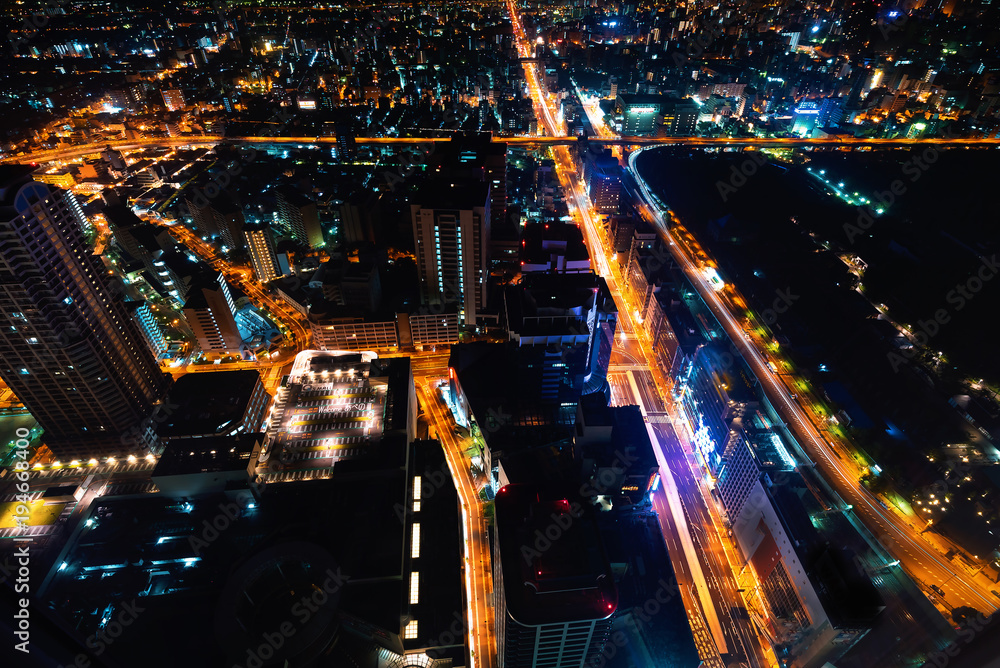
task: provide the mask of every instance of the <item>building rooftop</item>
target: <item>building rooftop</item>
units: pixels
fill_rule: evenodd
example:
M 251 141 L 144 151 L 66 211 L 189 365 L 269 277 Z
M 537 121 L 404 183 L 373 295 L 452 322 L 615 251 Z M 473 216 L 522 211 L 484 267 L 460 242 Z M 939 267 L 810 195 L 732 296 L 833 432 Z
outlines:
M 322 468 L 360 457 L 372 457 L 383 451 L 385 440 L 407 442 L 415 430 L 415 404 L 409 358 L 378 359 L 371 353 L 345 353 L 337 351 L 304 351 L 297 356 L 292 371 L 277 395 L 268 430 L 272 451 L 279 453 L 267 459 L 269 468 Z
M 577 225 L 566 223 L 544 223 L 535 222 L 526 224 L 522 232 L 522 245 L 520 257 L 523 264 L 545 264 L 550 262 L 552 255 L 562 255 L 569 261 L 585 261 L 590 259 L 589 252 L 584 242 L 582 232 Z
M 495 502 L 495 517 L 507 611 L 516 620 L 525 626 L 609 618 L 617 608 L 618 595 L 610 567 L 592 511 L 580 502 L 555 491 L 544 490 L 532 485 L 512 484 L 499 489 Z M 544 551 L 535 547 L 536 531 L 544 535 L 553 534 L 552 525 L 559 529 L 559 534 Z
M 428 179 L 418 189 L 410 202 L 424 208 L 443 209 L 469 209 L 486 206 L 489 199 L 489 184 L 482 181 L 456 179 L 454 180 Z
M 235 471 L 246 470 L 252 462 L 250 460 L 255 447 L 263 441 L 263 434 L 238 434 L 234 436 L 217 436 L 174 440 L 167 444 L 151 474 L 153 478 L 164 476 L 198 473 Z
M 870 625 L 884 606 L 883 600 L 869 577 L 859 568 L 853 552 L 844 546 L 856 533 L 849 520 L 840 513 L 825 513 L 800 475 L 787 476 L 784 483 L 771 485 L 766 490 L 777 515 L 818 595 L 821 604 L 836 629 Z
M 183 375 L 175 381 L 168 395 L 166 417 L 157 430 L 161 437 L 170 438 L 199 434 L 224 433 L 236 427 L 244 416 L 257 388 L 261 381 L 260 372 L 251 369 L 204 373 L 191 373 Z

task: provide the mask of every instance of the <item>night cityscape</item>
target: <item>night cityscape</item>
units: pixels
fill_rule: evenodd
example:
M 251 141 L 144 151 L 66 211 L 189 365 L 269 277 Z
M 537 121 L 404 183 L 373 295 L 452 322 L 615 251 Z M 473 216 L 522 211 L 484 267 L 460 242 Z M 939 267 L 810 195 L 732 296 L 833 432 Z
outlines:
M 258 0 L 8 0 L 0 10 L 0 668 L 1000 668 L 1000 280 L 1000 217 L 992 197 L 1000 186 L 1000 7 L 989 0 L 662 0 L 515 0 L 369 4 Z

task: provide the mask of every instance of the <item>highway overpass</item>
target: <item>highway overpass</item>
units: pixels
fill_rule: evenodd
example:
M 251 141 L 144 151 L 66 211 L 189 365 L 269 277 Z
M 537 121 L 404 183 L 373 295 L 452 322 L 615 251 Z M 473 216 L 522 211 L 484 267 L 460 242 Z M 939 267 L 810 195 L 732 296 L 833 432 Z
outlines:
M 903 148 L 924 145 L 973 146 L 979 147 L 1000 145 L 1000 138 L 904 138 L 884 139 L 862 138 L 724 138 L 690 137 L 640 137 L 598 138 L 587 138 L 590 144 L 610 146 L 614 145 L 634 147 L 665 145 L 700 147 L 739 148 L 808 147 L 822 148 L 863 147 Z M 5 156 L 0 161 L 5 163 L 28 162 L 45 162 L 83 156 L 99 152 L 109 145 L 120 150 L 134 150 L 139 148 L 231 144 L 311 145 L 336 144 L 338 138 L 331 136 L 301 136 L 297 137 L 190 135 L 178 137 L 162 137 L 134 140 L 124 140 L 69 146 L 19 155 Z M 492 141 L 513 146 L 539 147 L 576 144 L 582 139 L 575 137 L 530 136 L 494 136 Z M 361 145 L 407 145 L 449 141 L 451 137 L 356 137 L 355 143 Z

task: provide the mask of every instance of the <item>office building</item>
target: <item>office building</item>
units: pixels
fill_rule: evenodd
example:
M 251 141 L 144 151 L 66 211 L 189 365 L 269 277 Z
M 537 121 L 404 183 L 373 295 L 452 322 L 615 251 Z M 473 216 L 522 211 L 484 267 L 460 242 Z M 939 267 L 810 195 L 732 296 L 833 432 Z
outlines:
M 582 394 L 604 391 L 617 320 L 617 311 L 604 279 L 594 274 L 556 274 L 535 273 L 525 275 L 519 284 L 508 286 L 504 293 L 504 324 L 512 341 L 517 344 L 517 365 L 525 393 L 566 406 L 575 405 Z
M 749 371 L 741 358 L 733 356 L 725 345 L 720 343 L 710 343 L 699 348 L 690 367 L 682 371 L 683 378 L 679 381 L 686 386 L 682 403 L 695 432 L 694 442 L 695 452 L 702 464 L 715 474 L 737 444 L 744 414 L 749 410 L 754 410 L 760 405 L 756 390 L 757 380 Z
M 584 242 L 582 232 L 577 225 L 558 222 L 547 223 L 533 222 L 524 226 L 520 251 L 520 270 L 523 274 L 539 272 L 570 273 L 591 273 L 591 264 L 588 250 Z
M 655 483 L 659 468 L 646 425 L 638 406 L 609 406 L 605 397 L 600 394 L 591 394 L 582 398 L 578 407 L 573 453 L 580 462 L 584 485 L 581 489 L 592 500 L 600 495 L 605 509 L 642 507 L 650 503 L 649 494 Z
M 814 101 L 808 100 L 799 104 L 793 111 L 792 132 L 799 135 L 811 135 L 813 129 L 817 126 L 817 122 L 820 112 L 820 104 Z
M 699 107 L 695 102 L 689 99 L 667 99 L 661 108 L 663 134 L 670 136 L 694 136 L 699 113 Z
M 458 303 L 461 322 L 465 327 L 476 326 L 478 312 L 487 306 L 486 284 L 489 272 L 490 208 L 490 188 L 488 183 L 477 181 L 461 181 L 455 182 L 433 180 L 427 182 L 419 189 L 410 206 L 422 303 L 429 304 Z
M 314 345 L 319 350 L 385 351 L 398 349 L 399 344 L 396 320 L 394 316 L 387 314 L 368 314 L 361 309 L 340 307 L 321 300 L 309 309 L 308 317 Z
M 72 195 L 31 180 L 31 167 L 9 164 L 0 169 L 0 376 L 44 429 L 43 440 L 59 458 L 80 458 L 121 450 L 123 434 L 140 435 L 140 442 L 153 445 L 147 419 L 169 387 L 169 378 L 160 371 L 139 330 L 98 257 L 91 255 L 83 237 L 84 215 Z
M 495 500 L 495 530 L 493 574 L 498 667 L 503 668 L 579 668 L 596 664 L 611 634 L 612 618 L 618 605 L 618 594 L 592 509 L 578 500 L 528 484 L 511 484 L 500 489 Z M 547 549 L 538 549 L 536 535 L 547 536 Z
M 664 96 L 654 95 L 619 94 L 616 99 L 614 117 L 620 132 L 623 136 L 652 136 L 657 134 L 662 123 L 662 106 L 665 100 Z
M 602 214 L 613 214 L 618 213 L 620 195 L 622 186 L 621 175 L 621 168 L 616 157 L 609 152 L 596 157 L 585 166 L 585 178 L 587 185 L 588 193 L 595 210 Z
M 236 309 L 229 287 L 222 273 L 199 278 L 191 287 L 183 307 L 183 313 L 197 340 L 201 350 L 207 354 L 240 351 L 242 340 L 235 317 Z
M 172 112 L 184 109 L 185 103 L 184 97 L 182 91 L 178 89 L 163 89 L 161 92 L 162 98 L 167 110 Z
M 324 243 L 323 231 L 319 220 L 317 204 L 294 189 L 288 188 L 279 188 L 276 193 L 279 220 L 281 224 L 292 237 L 311 248 L 321 247 Z
M 165 336 L 148 303 L 144 301 L 126 302 L 133 319 L 137 325 L 152 354 L 156 357 L 166 351 L 168 346 Z
M 768 614 L 752 613 L 771 643 L 781 664 L 793 668 L 817 668 L 834 663 L 871 629 L 885 604 L 851 546 L 864 545 L 848 518 L 836 510 L 831 511 L 816 498 L 777 436 L 758 412 L 755 428 L 742 431 L 719 477 L 719 492 L 729 516 L 734 538 L 744 562 L 753 573 Z
M 262 283 L 267 283 L 281 275 L 279 268 L 273 237 L 269 225 L 265 224 L 248 224 L 243 227 L 244 240 L 249 253 L 256 280 Z
M 226 251 L 241 250 L 244 246 L 243 228 L 245 224 L 245 218 L 241 208 L 228 193 L 223 192 L 211 200 L 207 200 L 203 197 L 188 197 L 186 201 L 193 223 L 199 232 L 219 238 Z
M 413 346 L 418 347 L 457 343 L 459 339 L 460 325 L 456 308 L 441 308 L 439 313 L 397 313 L 397 327 L 401 346 Z
M 162 441 L 253 434 L 264 430 L 266 413 L 271 398 L 263 384 L 261 374 L 255 369 L 245 369 L 202 374 L 187 374 L 178 378 L 168 394 L 169 413 L 164 414 L 157 427 L 157 433 Z
M 844 115 L 844 106 L 845 98 L 839 97 L 829 97 L 821 100 L 816 124 L 816 128 L 836 127 L 842 122 Z

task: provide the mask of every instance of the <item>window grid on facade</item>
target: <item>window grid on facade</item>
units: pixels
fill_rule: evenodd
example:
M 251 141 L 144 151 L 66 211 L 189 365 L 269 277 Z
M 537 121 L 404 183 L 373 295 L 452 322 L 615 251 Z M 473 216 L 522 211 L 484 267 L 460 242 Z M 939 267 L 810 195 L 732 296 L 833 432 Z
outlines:
M 415 559 L 420 557 L 420 524 L 415 522 L 412 526 L 411 551 L 411 558 Z
M 419 572 L 411 572 L 410 577 L 409 602 L 412 605 L 419 603 Z

